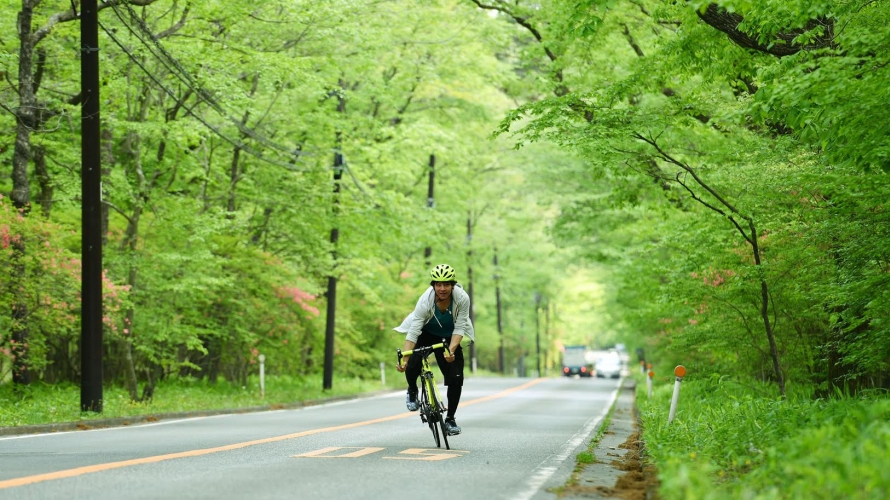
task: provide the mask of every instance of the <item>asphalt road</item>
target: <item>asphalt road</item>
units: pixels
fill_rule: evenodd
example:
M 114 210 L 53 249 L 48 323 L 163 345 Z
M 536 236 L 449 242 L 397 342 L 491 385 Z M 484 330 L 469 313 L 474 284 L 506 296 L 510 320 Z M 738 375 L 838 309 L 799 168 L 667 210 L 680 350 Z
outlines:
M 13 499 L 308 499 L 379 499 L 384 498 L 544 500 L 557 497 L 547 489 L 564 484 L 574 467 L 575 456 L 589 440 L 617 395 L 618 380 L 553 378 L 546 379 L 467 378 L 457 419 L 464 432 L 449 439 L 452 450 L 436 449 L 431 432 L 416 414 L 405 411 L 403 392 L 297 409 L 185 419 L 126 427 L 0 438 L 0 500 Z

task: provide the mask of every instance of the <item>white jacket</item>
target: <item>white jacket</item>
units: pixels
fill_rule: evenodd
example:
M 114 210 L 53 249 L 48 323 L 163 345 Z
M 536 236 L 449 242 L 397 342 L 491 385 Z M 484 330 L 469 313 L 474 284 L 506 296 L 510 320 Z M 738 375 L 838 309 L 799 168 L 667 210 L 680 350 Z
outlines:
M 416 342 L 424 325 L 433 318 L 436 301 L 434 289 L 431 285 L 420 297 L 413 311 L 403 320 L 402 324 L 393 330 L 406 334 L 406 340 Z M 453 288 L 452 294 L 453 304 L 453 313 L 455 327 L 453 334 L 469 338 L 472 344 L 475 340 L 475 335 L 473 326 L 469 317 L 470 307 L 470 301 L 469 296 L 460 285 L 456 284 Z

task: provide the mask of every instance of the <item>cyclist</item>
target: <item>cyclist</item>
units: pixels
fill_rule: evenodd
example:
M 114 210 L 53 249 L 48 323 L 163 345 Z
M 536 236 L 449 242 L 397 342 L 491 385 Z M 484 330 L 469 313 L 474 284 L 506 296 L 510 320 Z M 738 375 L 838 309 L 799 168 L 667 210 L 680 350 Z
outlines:
M 469 316 L 470 310 L 470 297 L 457 282 L 454 269 L 446 264 L 439 264 L 432 269 L 430 287 L 420 296 L 414 309 L 395 330 L 406 334 L 402 351 L 444 342 L 452 355 L 448 356 L 441 350 L 434 351 L 438 365 L 442 373 L 447 390 L 447 402 L 448 409 L 445 422 L 445 429 L 449 436 L 460 434 L 462 429 L 455 423 L 455 415 L 460 399 L 464 376 L 464 359 L 461 344 L 464 337 L 468 337 L 470 343 L 474 342 L 474 329 Z M 420 358 L 408 358 L 399 370 L 405 372 L 408 388 L 406 399 L 406 406 L 409 411 L 418 411 L 418 391 L 417 382 L 421 368 Z

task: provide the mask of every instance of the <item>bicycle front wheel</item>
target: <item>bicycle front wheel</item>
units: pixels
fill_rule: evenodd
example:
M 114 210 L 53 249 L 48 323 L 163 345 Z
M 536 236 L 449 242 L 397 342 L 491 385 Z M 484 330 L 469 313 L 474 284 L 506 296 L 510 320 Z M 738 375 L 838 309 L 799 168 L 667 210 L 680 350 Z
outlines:
M 432 418 L 436 418 L 431 415 L 431 418 L 429 421 L 429 426 L 434 437 L 437 448 L 441 448 L 441 443 L 439 433 L 439 425 Z M 444 437 L 444 429 L 442 434 Z M 446 442 L 447 444 L 447 437 Z
M 442 414 L 438 414 L 438 426 L 440 427 L 442 436 L 447 450 L 450 450 L 450 446 L 448 442 L 448 435 L 446 431 L 444 423 L 445 418 Z
M 427 389 L 426 384 L 424 384 L 423 389 L 426 404 L 423 406 L 423 410 L 426 414 L 426 420 L 434 438 L 437 448 L 441 447 L 439 432 L 439 427 L 437 422 L 441 421 L 441 414 L 437 411 L 438 407 L 438 401 L 436 400 L 435 393 L 430 393 Z
M 431 402 L 432 412 L 434 415 L 431 421 L 438 427 L 441 432 L 442 438 L 445 443 L 446 449 L 450 450 L 450 446 L 448 442 L 448 435 L 446 431 L 444 423 L 445 419 L 446 406 L 441 402 L 439 400 L 438 392 L 434 389 L 431 393 Z M 441 447 L 438 438 L 437 440 L 437 447 Z

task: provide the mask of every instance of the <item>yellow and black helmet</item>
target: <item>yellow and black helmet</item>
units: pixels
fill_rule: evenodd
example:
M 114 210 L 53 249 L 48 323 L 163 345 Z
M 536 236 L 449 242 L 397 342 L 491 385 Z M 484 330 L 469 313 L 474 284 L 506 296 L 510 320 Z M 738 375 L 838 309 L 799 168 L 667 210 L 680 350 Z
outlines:
M 432 269 L 430 274 L 432 281 L 437 282 L 451 282 L 456 281 L 455 277 L 455 273 L 454 269 L 450 266 L 446 264 L 439 264 Z

